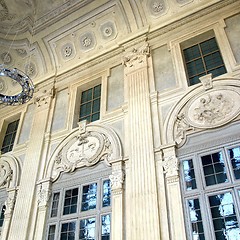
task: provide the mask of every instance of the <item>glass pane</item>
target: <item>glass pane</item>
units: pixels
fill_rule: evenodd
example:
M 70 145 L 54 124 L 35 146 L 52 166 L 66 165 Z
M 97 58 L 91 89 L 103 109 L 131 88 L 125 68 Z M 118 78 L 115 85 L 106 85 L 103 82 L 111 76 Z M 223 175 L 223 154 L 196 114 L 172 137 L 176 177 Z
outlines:
M 64 215 L 74 213 L 78 212 L 77 211 L 77 206 L 78 192 L 78 188 L 74 188 L 74 189 L 67 190 L 65 193 L 64 203 L 63 214 Z
M 4 219 L 4 215 L 6 208 L 6 207 L 7 206 L 3 205 L 1 210 L 0 221 L 0 227 L 2 227 Z
M 195 45 L 191 47 L 186 49 L 182 52 L 184 52 L 185 61 L 187 62 L 189 61 L 197 58 L 200 57 L 200 53 L 199 46 L 197 45 Z
M 225 66 L 221 66 L 221 67 L 216 68 L 209 71 L 206 73 L 212 73 L 212 76 L 213 78 L 223 74 L 227 72 Z
M 183 161 L 184 180 L 185 182 L 186 189 L 187 191 L 192 190 L 197 188 L 196 183 L 196 181 L 194 169 L 192 159 L 191 160 L 187 160 Z
M 100 110 L 100 99 L 97 99 L 93 101 L 93 106 L 92 111 L 93 113 L 101 111 Z
M 95 87 L 94 88 L 93 98 L 99 98 L 101 95 L 101 85 L 99 85 Z
M 231 164 L 234 174 L 235 179 L 240 179 L 240 148 L 238 147 L 233 148 L 228 150 L 228 154 L 230 159 Z
M 82 204 L 81 211 L 87 211 L 91 209 L 95 209 L 96 208 L 97 200 L 97 183 L 94 183 L 89 185 L 83 186 L 82 200 Z
M 92 99 L 92 89 L 92 88 L 85 91 L 82 92 L 81 103 L 85 103 L 85 102 L 93 100 Z
M 90 115 L 92 111 L 92 102 L 87 102 L 89 103 L 82 104 L 80 107 L 80 117 L 87 116 L 85 115 Z
M 240 229 L 237 220 L 232 194 L 229 192 L 225 193 L 212 196 L 209 197 L 209 200 L 212 218 L 215 233 L 216 239 L 232 240 L 239 239 L 240 231 Z
M 106 180 L 104 181 L 103 182 L 103 196 L 102 203 L 102 207 L 110 206 L 111 202 L 111 191 L 110 180 Z
M 61 233 L 60 240 L 73 240 L 75 239 L 75 235 L 76 223 L 74 222 L 70 222 L 62 224 L 61 231 Z
M 48 236 L 48 240 L 54 240 L 55 234 L 56 225 L 50 225 L 49 227 Z
M 206 155 L 201 157 L 204 175 L 205 177 L 205 182 L 207 186 L 213 185 L 221 183 L 228 182 L 228 181 L 226 173 L 226 168 L 225 166 L 223 157 L 221 152 L 217 152 L 212 154 Z
M 52 201 L 51 218 L 52 217 L 56 217 L 57 215 L 58 207 L 59 203 L 59 199 L 60 193 L 58 192 L 56 193 L 54 193 Z
M 91 120 L 92 122 L 98 120 L 100 118 L 100 114 L 98 113 L 96 113 L 92 115 L 92 119 Z
M 209 70 L 223 65 L 223 61 L 219 52 L 215 52 L 215 53 L 210 54 L 204 57 L 205 65 L 206 65 L 206 69 Z
M 86 219 L 80 220 L 80 226 L 79 239 L 82 240 L 94 240 L 95 238 L 95 232 L 96 222 L 95 218 L 88 218 L 90 219 Z
M 109 240 L 110 238 L 110 233 L 111 225 L 110 216 L 109 214 L 107 215 L 103 215 L 101 219 L 102 224 L 101 237 L 102 240 Z
M 193 239 L 205 239 L 204 234 L 204 232 L 202 218 L 200 210 L 200 204 L 199 199 L 195 198 L 197 199 L 192 199 L 188 200 L 188 205 L 190 218 L 192 231 L 192 235 Z
M 218 51 L 219 49 L 216 42 L 215 38 L 211 38 L 213 39 L 210 39 L 201 43 L 200 44 L 201 50 L 203 54 L 203 55 L 208 54 L 215 51 Z

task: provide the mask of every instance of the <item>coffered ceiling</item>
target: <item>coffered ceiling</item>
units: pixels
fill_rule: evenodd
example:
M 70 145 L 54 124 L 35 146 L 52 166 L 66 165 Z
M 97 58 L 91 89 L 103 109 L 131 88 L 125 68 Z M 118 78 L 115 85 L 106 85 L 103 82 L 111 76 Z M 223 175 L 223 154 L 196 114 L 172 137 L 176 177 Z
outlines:
M 236 2 L 239 0 L 227 0 L 223 1 L 217 0 L 0 0 L 0 63 L 9 68 L 17 68 L 25 72 L 32 78 L 36 84 L 56 74 L 61 74 L 74 68 L 82 65 L 107 53 L 116 54 L 115 50 L 120 46 L 138 35 L 148 32 L 148 33 L 175 23 L 194 12 L 203 10 L 214 4 L 225 5 L 232 2 Z M 14 82 L 4 81 L 0 77 L 0 93 L 9 94 L 9 89 L 13 89 Z

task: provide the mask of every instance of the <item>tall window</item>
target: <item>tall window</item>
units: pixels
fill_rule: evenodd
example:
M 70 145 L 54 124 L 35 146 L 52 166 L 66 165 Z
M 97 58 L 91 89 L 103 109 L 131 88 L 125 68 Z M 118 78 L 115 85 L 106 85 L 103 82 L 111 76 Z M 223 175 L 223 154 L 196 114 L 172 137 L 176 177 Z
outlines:
M 183 49 L 183 52 L 185 61 L 186 69 L 188 77 L 189 85 L 193 85 L 197 83 L 199 83 L 199 77 L 200 77 L 207 74 L 212 73 L 212 76 L 215 77 L 220 75 L 226 73 L 226 69 L 218 46 L 215 37 L 211 38 L 193 45 L 189 47 Z
M 54 192 L 52 196 L 51 206 L 49 216 L 47 235 L 47 240 L 110 240 L 111 206 L 111 198 L 110 179 L 98 179 L 98 180 L 86 184 L 82 184 L 69 188 L 62 188 L 58 191 Z
M 188 240 L 235 240 L 240 239 L 240 157 L 240 145 L 236 146 L 224 147 L 215 151 L 202 154 L 196 154 L 181 161 L 182 177 L 183 182 L 186 216 L 186 220 L 188 227 Z
M 94 87 L 82 92 L 81 97 L 80 112 L 79 121 L 86 120 L 87 120 L 90 122 L 92 122 L 98 120 L 100 117 L 100 109 L 101 91 L 101 85 L 98 85 Z
M 18 120 L 16 120 L 8 124 L 6 131 L 5 136 L 3 140 L 2 146 L 1 148 L 1 152 L 4 153 L 11 151 L 13 147 L 16 135 L 19 122 L 19 118 Z

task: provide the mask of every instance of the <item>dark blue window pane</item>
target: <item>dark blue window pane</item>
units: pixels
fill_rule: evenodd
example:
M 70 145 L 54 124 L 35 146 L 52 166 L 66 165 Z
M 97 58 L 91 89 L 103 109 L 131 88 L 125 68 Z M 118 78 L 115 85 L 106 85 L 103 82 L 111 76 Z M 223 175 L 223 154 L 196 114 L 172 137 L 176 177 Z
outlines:
M 91 209 L 95 209 L 96 208 L 97 200 L 97 183 L 94 183 L 89 185 L 83 186 L 82 200 L 82 204 L 81 211 L 87 211 Z
M 110 206 L 111 202 L 111 191 L 110 180 L 106 180 L 104 181 L 103 182 L 103 194 L 102 205 L 103 207 Z
M 186 189 L 187 191 L 192 190 L 197 188 L 196 183 L 195 174 L 192 160 L 187 160 L 183 161 L 183 163 L 184 178 Z
M 96 222 L 95 218 L 90 218 L 86 219 L 80 220 L 80 225 L 79 240 L 95 240 L 95 234 Z
M 63 215 L 74 213 L 78 212 L 77 211 L 77 206 L 78 192 L 78 188 L 74 188 L 74 189 L 67 190 L 65 193 L 64 206 L 63 211 Z
M 230 157 L 231 164 L 234 174 L 235 179 L 240 179 L 240 148 L 238 147 L 234 147 L 236 148 L 229 149 L 228 151 L 229 159 Z

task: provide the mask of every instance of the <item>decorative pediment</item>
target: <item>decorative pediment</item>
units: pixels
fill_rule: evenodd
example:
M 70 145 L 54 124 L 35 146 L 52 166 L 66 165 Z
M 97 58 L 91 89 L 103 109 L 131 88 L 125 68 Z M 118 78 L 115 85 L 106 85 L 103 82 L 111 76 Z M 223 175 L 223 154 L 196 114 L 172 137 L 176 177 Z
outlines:
M 174 107 L 168 120 L 167 132 L 166 133 L 169 142 L 175 142 L 179 146 L 183 145 L 186 139 L 187 135 L 207 129 L 212 129 L 223 126 L 237 118 L 240 112 L 240 108 L 239 104 L 240 100 L 240 91 L 239 80 L 233 79 L 212 79 L 210 74 L 201 78 L 202 85 L 199 84 L 196 88 L 188 92 Z
M 103 161 L 108 165 L 110 165 L 112 160 L 117 159 L 121 157 L 121 150 L 120 143 L 116 134 L 111 130 L 105 127 L 91 124 L 87 125 L 85 121 L 79 123 L 79 129 L 74 132 L 61 142 L 52 156 L 49 168 L 49 171 L 51 171 L 50 175 L 55 181 L 58 177 L 61 172 L 72 172 L 79 168 L 87 166 L 92 166 L 96 164 L 101 161 Z

